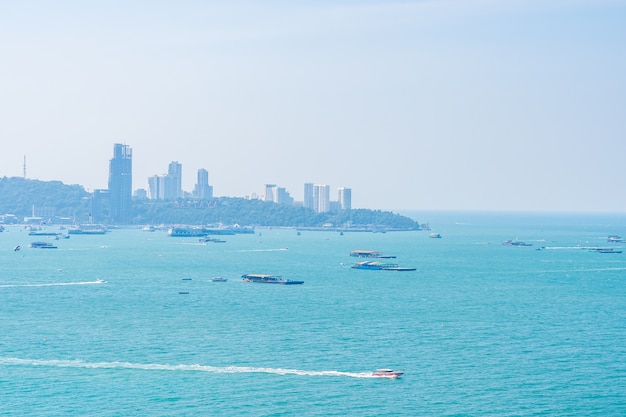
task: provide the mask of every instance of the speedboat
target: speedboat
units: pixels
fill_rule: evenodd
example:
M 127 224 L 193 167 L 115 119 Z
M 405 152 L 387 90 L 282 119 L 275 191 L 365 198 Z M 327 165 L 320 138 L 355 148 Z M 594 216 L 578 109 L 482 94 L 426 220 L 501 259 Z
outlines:
M 385 369 L 378 369 L 372 373 L 372 377 L 389 378 L 397 378 L 404 374 L 404 372 L 400 371 L 395 371 L 391 369 Z
M 222 277 L 215 277 L 210 280 L 213 282 L 225 282 L 228 280 Z

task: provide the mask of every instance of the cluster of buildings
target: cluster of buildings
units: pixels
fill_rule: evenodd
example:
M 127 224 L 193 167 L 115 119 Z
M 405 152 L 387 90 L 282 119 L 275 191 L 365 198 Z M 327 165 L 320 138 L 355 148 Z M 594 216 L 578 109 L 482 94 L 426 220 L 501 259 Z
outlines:
M 144 197 L 157 200 L 172 200 L 180 198 L 187 197 L 182 189 L 182 164 L 174 161 L 169 164 L 167 175 L 155 175 L 148 178 L 149 193 Z M 201 168 L 197 174 L 197 182 L 192 193 L 192 198 L 203 199 L 209 199 L 213 198 L 213 187 L 209 185 L 208 178 L 208 170 Z M 138 190 L 139 193 L 143 192 Z
M 338 189 L 338 196 L 337 200 L 330 200 L 330 186 L 311 183 L 304 183 L 304 199 L 300 202 L 294 200 L 285 188 L 276 186 L 275 184 L 265 184 L 265 194 L 263 199 L 266 201 L 271 201 L 279 204 L 298 205 L 311 209 L 318 213 L 339 211 L 351 209 L 351 189 L 343 187 Z
M 132 222 L 132 150 L 129 145 L 119 144 L 114 144 L 113 158 L 110 160 L 108 190 L 94 190 L 92 209 L 93 217 L 100 218 L 109 217 L 112 222 L 123 224 Z M 135 198 L 161 200 L 176 200 L 182 198 L 209 199 L 213 198 L 213 187 L 209 185 L 208 170 L 199 168 L 197 175 L 197 182 L 192 193 L 188 193 L 182 190 L 182 164 L 175 161 L 169 164 L 167 174 L 148 177 L 148 190 L 142 189 L 136 190 L 134 194 Z M 294 201 L 287 190 L 274 184 L 265 184 L 265 195 L 259 199 L 280 204 L 299 205 L 319 213 L 351 209 L 351 189 L 343 187 L 338 189 L 337 200 L 330 200 L 330 187 L 326 185 L 320 185 L 312 183 L 304 183 L 304 201 Z

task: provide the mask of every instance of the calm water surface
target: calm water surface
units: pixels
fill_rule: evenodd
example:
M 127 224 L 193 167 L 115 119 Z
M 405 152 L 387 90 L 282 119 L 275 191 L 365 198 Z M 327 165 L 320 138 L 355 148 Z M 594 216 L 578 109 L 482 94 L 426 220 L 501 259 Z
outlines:
M 472 416 L 551 415 L 626 416 L 626 254 L 603 254 L 588 250 L 593 247 L 623 247 L 605 242 L 608 234 L 626 235 L 626 216 L 430 213 L 413 215 L 443 236 L 432 240 L 427 232 L 365 233 L 303 232 L 287 229 L 258 229 L 255 235 L 228 236 L 225 243 L 200 244 L 196 238 L 170 238 L 164 233 L 121 228 L 103 236 L 74 236 L 55 242 L 59 249 L 46 250 L 28 248 L 33 238 L 20 228 L 10 227 L 0 235 L 0 415 L 31 416 L 75 415 L 122 416 L 296 416 L 464 415 Z M 354 249 L 370 249 L 396 255 L 396 264 L 418 268 L 413 272 L 363 271 L 350 268 L 355 259 L 347 255 Z M 301 287 L 243 283 L 242 273 L 269 273 L 306 281 Z M 397 381 L 369 378 L 369 372 L 380 367 L 397 368 L 407 373 Z M 506 247 L 500 242 L 514 238 L 533 244 L 529 247 Z M 209 281 L 215 275 L 229 278 L 224 284 Z

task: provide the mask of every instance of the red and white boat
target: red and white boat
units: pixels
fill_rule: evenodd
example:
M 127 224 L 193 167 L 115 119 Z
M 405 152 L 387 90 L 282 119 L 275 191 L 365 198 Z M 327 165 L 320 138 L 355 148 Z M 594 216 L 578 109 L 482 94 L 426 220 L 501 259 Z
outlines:
M 404 374 L 404 372 L 400 371 L 395 371 L 391 369 L 378 369 L 372 373 L 373 378 L 374 377 L 389 378 L 397 378 Z

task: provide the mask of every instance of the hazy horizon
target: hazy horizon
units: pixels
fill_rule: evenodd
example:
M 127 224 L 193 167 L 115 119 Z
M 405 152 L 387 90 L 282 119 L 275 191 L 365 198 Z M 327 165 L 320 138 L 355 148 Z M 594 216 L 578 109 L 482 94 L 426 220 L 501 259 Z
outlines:
M 626 122 L 626 0 L 582 0 L 543 2 L 536 0 L 481 0 L 282 2 L 216 1 L 146 2 L 34 1 L 4 4 L 0 18 L 0 81 L 3 149 L 0 155 L 0 176 L 21 177 L 26 155 L 27 178 L 83 185 L 87 190 L 106 189 L 114 142 L 127 144 L 133 149 L 133 189 L 148 188 L 148 177 L 165 174 L 171 161 L 183 164 L 183 190 L 192 191 L 198 169 L 206 168 L 215 196 L 263 195 L 266 182 L 286 188 L 296 200 L 302 200 L 304 182 L 330 185 L 333 201 L 338 187 L 352 188 L 352 207 L 399 211 L 625 212 Z

